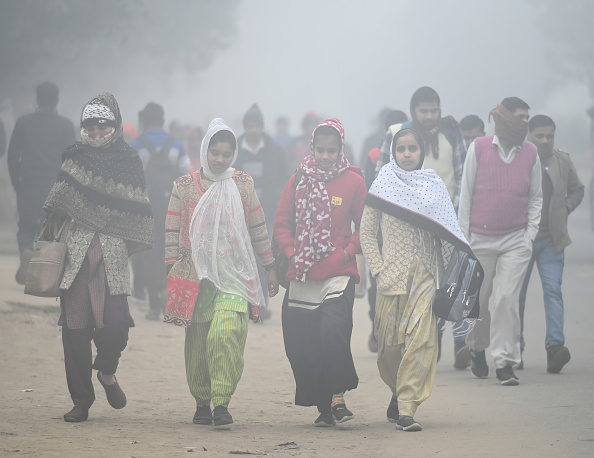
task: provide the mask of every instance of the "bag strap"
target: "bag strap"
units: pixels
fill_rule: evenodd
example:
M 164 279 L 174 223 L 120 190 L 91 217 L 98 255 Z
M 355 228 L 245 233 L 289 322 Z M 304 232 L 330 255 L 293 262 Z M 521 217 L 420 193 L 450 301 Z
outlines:
M 175 138 L 173 136 L 169 135 L 167 139 L 163 145 L 160 150 L 157 150 L 154 144 L 146 137 L 145 133 L 143 133 L 137 138 L 146 148 L 151 156 L 151 157 L 155 156 L 159 156 L 159 155 L 167 157 L 169 154 L 169 152 L 175 142 Z

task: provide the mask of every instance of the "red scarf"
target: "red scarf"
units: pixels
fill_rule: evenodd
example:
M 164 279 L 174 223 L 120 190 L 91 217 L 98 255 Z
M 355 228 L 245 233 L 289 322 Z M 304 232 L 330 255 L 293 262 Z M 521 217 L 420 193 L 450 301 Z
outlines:
M 298 281 L 305 281 L 307 273 L 316 261 L 322 260 L 336 249 L 330 241 L 331 229 L 331 206 L 325 183 L 339 175 L 348 169 L 350 165 L 344 154 L 345 144 L 343 126 L 338 119 L 330 118 L 318 125 L 312 134 L 310 145 L 310 154 L 304 159 L 299 167 L 303 174 L 300 182 L 296 188 L 296 229 L 294 242 L 295 254 L 296 277 Z M 322 126 L 329 126 L 337 130 L 341 137 L 341 150 L 335 164 L 329 169 L 322 168 L 315 160 L 313 140 L 315 133 Z

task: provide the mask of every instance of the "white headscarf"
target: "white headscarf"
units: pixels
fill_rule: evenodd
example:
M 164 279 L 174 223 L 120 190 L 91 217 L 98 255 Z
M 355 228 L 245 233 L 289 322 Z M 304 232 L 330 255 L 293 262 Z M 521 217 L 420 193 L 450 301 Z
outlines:
M 393 154 L 391 154 L 390 162 L 382 167 L 377 177 L 374 181 L 369 191 L 366 203 L 385 212 L 408 222 L 413 225 L 429 231 L 466 251 L 470 251 L 470 247 L 460 228 L 456 213 L 447 189 L 444 183 L 434 170 L 422 167 L 418 170 L 406 171 L 397 164 Z
M 235 169 L 231 167 L 219 174 L 212 173 L 208 165 L 207 152 L 212 137 L 218 132 L 225 130 L 235 135 L 222 118 L 215 118 L 211 122 L 201 145 L 200 157 L 204 176 L 214 182 L 200 199 L 196 206 L 191 219 L 189 233 L 192 252 L 192 258 L 199 279 L 209 279 L 220 291 L 239 295 L 255 306 L 262 307 L 266 305 L 258 274 L 256 261 L 251 244 L 251 238 L 246 223 L 241 197 L 233 177 Z M 236 145 L 231 165 L 235 163 L 238 153 Z

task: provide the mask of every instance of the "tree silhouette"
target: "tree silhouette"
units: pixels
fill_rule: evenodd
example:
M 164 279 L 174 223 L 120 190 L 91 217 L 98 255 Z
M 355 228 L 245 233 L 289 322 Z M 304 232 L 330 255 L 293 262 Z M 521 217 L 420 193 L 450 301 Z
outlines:
M 140 80 L 144 75 L 165 79 L 172 69 L 184 69 L 191 74 L 207 68 L 219 52 L 229 45 L 235 33 L 235 14 L 238 0 L 92 0 L 0 0 L 0 103 L 9 97 L 17 107 L 19 98 L 29 97 L 35 85 L 44 79 L 52 79 L 61 85 L 66 83 L 70 92 L 82 93 L 90 81 L 100 81 L 103 87 L 115 87 L 123 80 Z

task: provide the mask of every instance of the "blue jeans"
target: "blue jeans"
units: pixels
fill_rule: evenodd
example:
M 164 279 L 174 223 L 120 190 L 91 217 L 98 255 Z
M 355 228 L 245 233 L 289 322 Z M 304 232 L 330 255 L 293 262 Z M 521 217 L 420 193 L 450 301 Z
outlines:
M 543 288 L 546 323 L 545 349 L 558 345 L 565 345 L 563 329 L 564 321 L 564 306 L 562 294 L 562 280 L 564 264 L 564 250 L 556 253 L 552 237 L 534 240 L 532 255 L 521 290 L 519 300 L 519 310 L 521 322 L 521 350 L 524 350 L 525 344 L 523 335 L 524 323 L 524 314 L 527 289 L 533 267 L 536 261 Z

